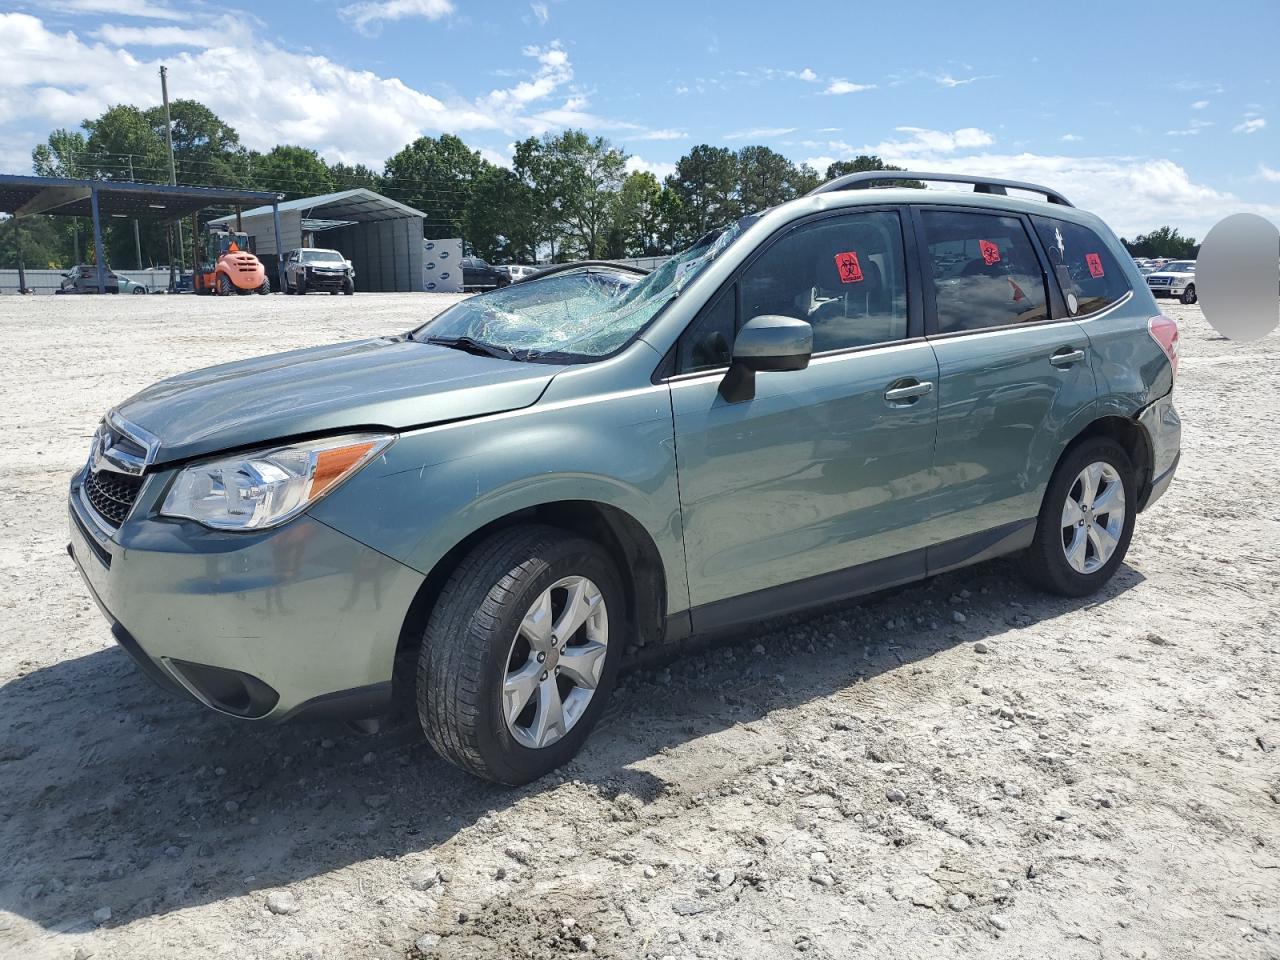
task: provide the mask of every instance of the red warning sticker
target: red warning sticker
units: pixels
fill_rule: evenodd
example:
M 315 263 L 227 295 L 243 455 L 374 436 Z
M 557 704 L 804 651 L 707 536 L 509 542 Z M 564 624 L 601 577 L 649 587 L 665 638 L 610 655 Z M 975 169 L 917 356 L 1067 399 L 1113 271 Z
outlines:
M 842 284 L 848 284 L 864 281 L 864 276 L 856 252 L 852 251 L 836 253 L 834 258 L 839 274 Z
M 1099 255 L 1095 253 L 1087 253 L 1085 257 L 1088 269 L 1092 277 L 1099 278 L 1104 276 L 1104 269 Z
M 979 240 L 979 246 L 981 254 L 986 264 L 990 265 L 1001 261 L 999 247 L 993 242 L 985 240 Z

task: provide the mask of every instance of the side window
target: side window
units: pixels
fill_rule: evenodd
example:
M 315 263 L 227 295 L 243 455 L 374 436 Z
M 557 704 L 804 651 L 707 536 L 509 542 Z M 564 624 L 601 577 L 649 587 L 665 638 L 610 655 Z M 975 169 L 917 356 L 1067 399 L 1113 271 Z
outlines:
M 908 323 L 903 234 L 899 215 L 891 210 L 845 214 L 801 225 L 771 245 L 741 276 L 743 322 L 763 314 L 787 315 L 809 322 L 813 327 L 814 353 L 905 339 Z
M 1073 316 L 1093 313 L 1112 304 L 1131 291 L 1128 281 L 1109 249 L 1094 231 L 1081 225 L 1046 217 L 1034 216 L 1032 221 L 1053 267 L 1069 311 Z
M 922 211 L 925 239 L 934 283 L 939 332 L 946 333 L 1012 325 L 1048 319 L 1047 299 L 1043 270 L 1020 218 L 993 214 L 944 211 Z
M 729 366 L 731 359 L 731 349 L 736 333 L 736 284 L 722 292 L 714 305 L 703 311 L 682 336 L 678 344 L 676 369 L 678 373 L 687 373 Z

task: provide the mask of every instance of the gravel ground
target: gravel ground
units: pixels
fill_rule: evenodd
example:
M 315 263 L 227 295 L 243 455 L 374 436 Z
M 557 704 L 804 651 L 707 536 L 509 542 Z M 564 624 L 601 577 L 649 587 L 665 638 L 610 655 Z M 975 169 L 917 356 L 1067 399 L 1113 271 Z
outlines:
M 512 792 L 479 783 L 444 764 L 408 726 L 365 738 L 336 725 L 252 728 L 158 694 L 115 646 L 65 554 L 65 481 L 84 459 L 95 420 L 112 404 L 152 380 L 200 365 L 326 341 L 399 331 L 451 301 L 444 295 L 365 295 L 354 298 L 0 298 L 0 424 L 9 441 L 0 452 L 0 579 L 0 863 L 0 955 L 8 957 L 739 957 L 1280 957 L 1280 472 L 1280 334 L 1249 346 L 1217 338 L 1196 307 L 1169 306 L 1184 328 L 1179 404 L 1184 420 L 1184 461 L 1171 492 L 1139 521 L 1127 562 L 1105 593 L 1080 603 L 1042 597 L 1020 583 L 1015 562 L 997 561 L 812 618 L 771 626 L 663 667 L 627 674 L 604 723 L 564 774 Z

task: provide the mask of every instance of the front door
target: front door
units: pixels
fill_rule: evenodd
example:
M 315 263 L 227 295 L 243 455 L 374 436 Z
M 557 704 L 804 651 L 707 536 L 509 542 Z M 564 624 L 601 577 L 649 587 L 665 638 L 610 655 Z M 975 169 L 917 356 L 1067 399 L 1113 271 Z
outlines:
M 769 243 L 696 318 L 678 346 L 677 373 L 670 383 L 694 629 L 706 629 L 747 615 L 774 614 L 832 596 L 924 575 L 921 501 L 928 495 L 937 412 L 937 366 L 931 346 L 915 333 L 922 320 L 918 303 L 909 303 L 903 224 L 897 209 L 827 215 L 798 224 Z M 814 330 L 814 356 L 806 370 L 756 374 L 755 398 L 730 404 L 719 393 L 735 332 L 750 317 L 778 313 L 809 321 Z
M 926 286 L 933 287 L 925 309 L 929 336 L 939 364 L 939 430 L 934 462 L 939 484 L 929 506 L 931 539 L 936 545 L 929 562 L 933 572 L 1002 542 L 992 532 L 1018 540 L 1030 538 L 1048 480 L 1066 443 L 1091 421 L 1096 394 L 1088 337 L 1080 324 L 1060 316 L 1062 305 L 1051 306 L 1051 286 L 1024 217 L 1016 214 L 942 208 L 918 210 L 917 223 Z

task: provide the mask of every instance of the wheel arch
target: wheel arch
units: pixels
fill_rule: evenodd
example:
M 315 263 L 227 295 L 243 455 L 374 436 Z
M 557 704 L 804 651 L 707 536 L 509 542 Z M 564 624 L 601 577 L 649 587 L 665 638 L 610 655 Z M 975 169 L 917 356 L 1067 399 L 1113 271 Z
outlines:
M 557 500 L 520 509 L 495 519 L 474 530 L 445 552 L 427 573 L 404 618 L 397 643 L 393 672 L 393 693 L 397 702 L 407 702 L 404 697 L 412 697 L 418 651 L 425 626 L 443 586 L 466 555 L 480 543 L 505 528 L 525 524 L 546 524 L 589 539 L 605 548 L 614 559 L 626 593 L 626 620 L 635 628 L 638 646 L 654 645 L 661 639 L 667 612 L 667 576 L 659 548 L 644 526 L 622 508 L 593 500 Z
M 1092 421 L 1067 444 L 1059 458 L 1059 464 L 1074 449 L 1087 440 L 1096 437 L 1104 437 L 1114 440 L 1125 450 L 1134 467 L 1134 485 L 1137 495 L 1139 512 L 1144 508 L 1151 492 L 1154 455 L 1152 442 L 1144 427 L 1133 419 L 1118 415 L 1106 415 Z

